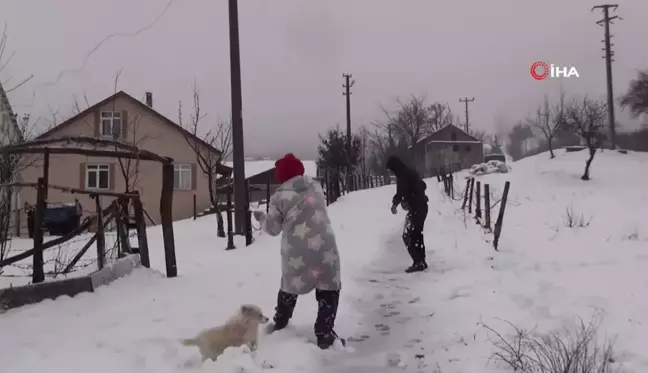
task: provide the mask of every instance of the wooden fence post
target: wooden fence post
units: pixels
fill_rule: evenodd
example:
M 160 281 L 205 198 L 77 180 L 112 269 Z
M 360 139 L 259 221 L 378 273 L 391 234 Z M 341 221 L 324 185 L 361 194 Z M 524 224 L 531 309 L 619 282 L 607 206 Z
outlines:
M 173 198 L 174 176 L 174 165 L 171 158 L 167 158 L 169 162 L 162 165 L 162 188 L 160 200 L 160 212 L 165 254 L 166 273 L 169 278 L 177 276 L 177 267 L 175 251 L 175 244 L 173 226 Z
M 450 196 L 453 200 L 454 198 L 454 177 L 452 171 L 449 176 L 449 180 Z
M 471 179 L 467 179 L 466 182 L 466 186 L 464 191 L 463 202 L 461 208 L 464 211 L 468 200 L 469 189 L 470 187 Z
M 236 248 L 234 244 L 234 239 L 232 209 L 232 189 L 231 185 L 230 188 L 227 192 L 227 200 L 226 204 L 227 216 L 227 245 L 226 250 L 231 250 Z
M 266 182 L 266 214 L 270 213 L 269 212 L 269 208 L 271 193 L 271 183 L 272 175 L 270 174 L 268 174 Z
M 502 198 L 500 202 L 500 207 L 498 216 L 497 220 L 495 224 L 494 240 L 493 242 L 495 251 L 499 251 L 498 246 L 502 228 L 504 215 L 510 186 L 510 182 L 506 180 L 503 193 Z
M 322 184 L 325 189 L 325 193 L 326 205 L 329 206 L 330 204 L 330 188 L 329 184 L 328 171 L 324 169 L 322 177 L 323 184 Z
M 47 186 L 43 177 L 40 177 L 37 182 L 37 196 L 33 223 L 34 225 L 34 232 L 33 241 L 34 251 L 33 258 L 32 283 L 40 283 L 45 281 L 43 250 L 43 223 L 46 206 L 46 192 Z
M 196 220 L 197 218 L 197 197 L 195 193 L 193 195 L 193 220 Z
M 147 268 L 150 268 L 150 257 L 147 238 L 146 223 L 144 219 L 143 205 L 139 196 L 139 192 L 135 192 L 136 196 L 133 199 L 134 214 L 137 233 L 138 235 L 138 242 L 140 258 L 142 265 Z
M 475 218 L 478 225 L 482 216 L 481 205 L 481 182 L 477 181 L 476 193 L 475 198 L 476 196 L 476 203 Z
M 97 216 L 97 227 L 96 234 L 97 238 L 96 240 L 98 269 L 103 269 L 105 266 L 105 262 L 106 256 L 104 220 L 103 217 L 101 203 L 99 194 L 94 196 Z M 117 214 L 119 212 L 113 211 Z M 119 218 L 119 215 L 116 216 Z
M 469 197 L 469 201 L 468 210 L 471 215 L 472 211 L 473 197 L 475 178 L 471 179 Z
M 484 198 L 485 222 L 484 227 L 485 229 L 490 231 L 491 229 L 491 218 L 490 197 L 490 188 L 489 184 L 485 184 L 484 187 Z
M 245 189 L 247 194 L 246 203 L 247 204 L 245 209 L 246 213 L 245 217 L 246 221 L 246 230 L 244 234 L 246 242 L 246 246 L 251 245 L 253 241 L 252 232 L 252 228 L 251 219 L 252 213 L 249 206 L 251 198 L 251 194 L 252 192 L 250 188 L 249 180 L 245 180 Z

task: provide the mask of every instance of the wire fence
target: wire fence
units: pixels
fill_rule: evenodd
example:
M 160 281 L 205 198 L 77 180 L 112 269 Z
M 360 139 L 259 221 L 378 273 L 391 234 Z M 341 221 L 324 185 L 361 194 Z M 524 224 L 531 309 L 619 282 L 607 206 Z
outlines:
M 497 196 L 496 191 L 489 184 L 478 181 L 473 177 L 467 177 L 465 186 L 462 191 L 460 186 L 455 182 L 455 174 L 452 172 L 446 172 L 442 170 L 438 175 L 438 181 L 443 182 L 444 194 L 453 202 L 462 202 L 461 209 L 465 217 L 469 216 L 473 216 L 477 225 L 484 229 L 488 233 L 493 233 L 493 246 L 496 251 L 499 251 L 499 245 L 503 224 L 506 207 L 511 205 L 518 206 L 518 202 L 508 200 L 510 186 L 510 182 L 506 181 L 501 195 Z M 492 224 L 492 214 L 495 210 L 498 205 L 499 208 L 494 226 Z

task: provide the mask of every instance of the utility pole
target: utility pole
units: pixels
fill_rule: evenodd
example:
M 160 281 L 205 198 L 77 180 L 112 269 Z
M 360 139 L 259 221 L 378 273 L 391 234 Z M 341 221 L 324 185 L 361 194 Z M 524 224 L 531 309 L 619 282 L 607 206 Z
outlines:
M 235 211 L 235 234 L 244 234 L 248 231 L 247 216 L 249 207 L 248 198 L 245 182 L 245 171 L 244 138 L 242 114 L 242 98 L 241 75 L 240 49 L 239 40 L 238 13 L 238 0 L 229 0 L 229 26 L 230 48 L 231 82 L 231 93 L 233 162 Z
M 469 100 L 466 96 L 464 99 L 459 99 L 460 102 L 465 103 L 465 132 L 468 133 L 469 131 L 469 109 L 468 107 L 469 103 L 474 101 L 475 99 L 474 97 L 470 99 Z
M 351 110 L 350 97 L 351 93 L 350 90 L 353 85 L 356 82 L 351 80 L 352 76 L 351 74 L 343 74 L 343 78 L 345 79 L 345 83 L 342 87 L 346 90 L 342 93 L 346 98 L 346 139 L 347 161 L 347 187 L 352 187 L 351 182 L 352 178 L 351 173 L 352 166 L 351 163 L 352 145 L 351 122 Z
M 618 4 L 605 4 L 592 7 L 591 11 L 598 9 L 602 9 L 604 18 L 596 22 L 598 25 L 602 25 L 604 28 L 604 38 L 603 42 L 605 47 L 601 49 L 605 52 L 604 57 L 606 61 L 606 74 L 607 96 L 608 119 L 609 125 L 609 134 L 612 149 L 616 149 L 616 138 L 615 121 L 612 72 L 612 65 L 614 53 L 611 48 L 613 44 L 611 43 L 610 38 L 611 38 L 609 25 L 615 19 L 620 18 L 617 16 L 610 17 L 610 8 L 613 12 L 618 8 Z

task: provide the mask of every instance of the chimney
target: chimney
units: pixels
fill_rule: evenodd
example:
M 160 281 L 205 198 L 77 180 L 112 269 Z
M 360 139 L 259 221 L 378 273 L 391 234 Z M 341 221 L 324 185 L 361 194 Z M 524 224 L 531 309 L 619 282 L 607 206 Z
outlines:
M 146 92 L 145 95 L 145 101 L 146 105 L 152 108 L 153 106 L 153 96 L 152 92 Z

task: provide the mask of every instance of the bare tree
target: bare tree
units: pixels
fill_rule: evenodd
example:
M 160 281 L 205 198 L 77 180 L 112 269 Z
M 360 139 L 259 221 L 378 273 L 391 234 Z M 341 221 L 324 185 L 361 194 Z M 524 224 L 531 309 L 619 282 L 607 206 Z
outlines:
M 5 59 L 5 53 L 8 42 L 7 23 L 5 23 L 4 27 L 0 36 L 0 74 L 2 74 L 5 69 L 11 61 L 15 55 L 15 51 L 10 54 Z M 9 86 L 9 83 L 13 80 L 11 75 L 4 81 L 0 79 L 0 84 L 1 82 L 3 86 L 11 88 L 5 88 L 5 93 L 9 93 L 19 88 L 24 85 L 28 82 L 33 78 L 33 74 L 30 74 L 27 78 L 23 78 L 13 85 Z
M 217 178 L 219 171 L 223 166 L 222 162 L 230 156 L 232 149 L 232 130 L 231 121 L 226 121 L 218 119 L 215 124 L 215 128 L 203 134 L 200 133 L 202 120 L 207 116 L 201 111 L 200 100 L 200 92 L 194 81 L 193 90 L 193 111 L 190 116 L 190 121 L 186 124 L 183 123 L 183 119 L 182 102 L 179 103 L 178 112 L 178 116 L 179 124 L 185 128 L 190 135 L 185 136 L 186 141 L 196 155 L 197 164 L 201 171 L 207 178 L 208 188 L 211 204 L 217 213 L 218 235 L 225 238 L 223 218 L 221 213 L 218 186 L 220 179 Z M 219 154 L 209 148 L 217 148 L 222 154 Z
M 564 114 L 564 107 L 565 93 L 561 90 L 559 102 L 551 108 L 547 96 L 545 96 L 544 106 L 537 109 L 536 118 L 528 120 L 528 124 L 531 126 L 545 138 L 550 155 L 550 159 L 556 158 L 553 149 L 553 141 L 560 132 L 563 124 Z
M 450 104 L 432 103 L 428 108 L 429 112 L 430 110 L 431 118 L 430 126 L 427 132 L 432 133 L 436 132 L 453 123 L 453 114 L 449 105 Z
M 121 137 L 122 142 L 134 147 L 139 148 L 144 147 L 146 142 L 154 137 L 142 130 L 142 121 L 144 113 L 138 110 L 125 117 L 123 113 L 120 115 L 121 120 L 120 124 L 121 126 L 118 131 L 113 131 L 113 137 Z M 139 183 L 140 169 L 140 159 L 122 158 L 117 158 L 119 169 L 122 175 L 124 182 L 125 193 L 131 192 L 137 189 Z M 121 69 L 115 74 L 114 87 L 114 94 L 118 91 L 119 80 L 122 71 Z M 116 100 L 113 100 L 113 113 L 116 112 Z M 86 103 L 89 101 L 84 93 L 83 97 Z
M 601 147 L 604 137 L 603 130 L 607 109 L 606 103 L 590 99 L 586 97 L 579 101 L 573 101 L 570 105 L 565 108 L 564 117 L 564 125 L 582 138 L 585 142 L 589 151 L 589 157 L 586 161 L 585 169 L 581 179 L 586 180 L 590 180 L 590 167 L 598 148 Z
M 442 113 L 434 110 L 442 108 L 434 105 L 431 106 L 426 104 L 426 98 L 423 96 L 419 97 L 412 95 L 409 101 L 404 102 L 400 99 L 396 100 L 398 108 L 392 112 L 382 109 L 387 118 L 386 126 L 394 130 L 395 134 L 401 141 L 405 141 L 407 147 L 414 146 L 422 139 L 436 130 L 435 127 L 448 116 L 444 109 Z
M 485 131 L 473 129 L 469 129 L 468 134 L 473 137 L 477 139 L 478 141 L 486 143 L 490 141 L 488 133 Z
M 370 147 L 371 135 L 370 131 L 365 127 L 367 126 L 362 126 L 358 131 L 355 137 L 359 139 L 361 143 L 360 156 L 359 166 L 361 175 L 365 178 L 368 174 L 370 157 L 371 153 L 369 151 Z
M 507 151 L 511 156 L 514 160 L 518 160 L 526 156 L 528 151 L 526 146 L 527 140 L 533 137 L 533 133 L 527 123 L 517 123 L 511 130 L 507 135 L 508 139 L 508 142 L 506 146 Z
M 648 115 L 648 70 L 640 71 L 636 79 L 632 80 L 628 89 L 625 94 L 621 97 L 620 102 L 622 108 L 629 108 L 631 117 L 636 118 L 642 115 Z

